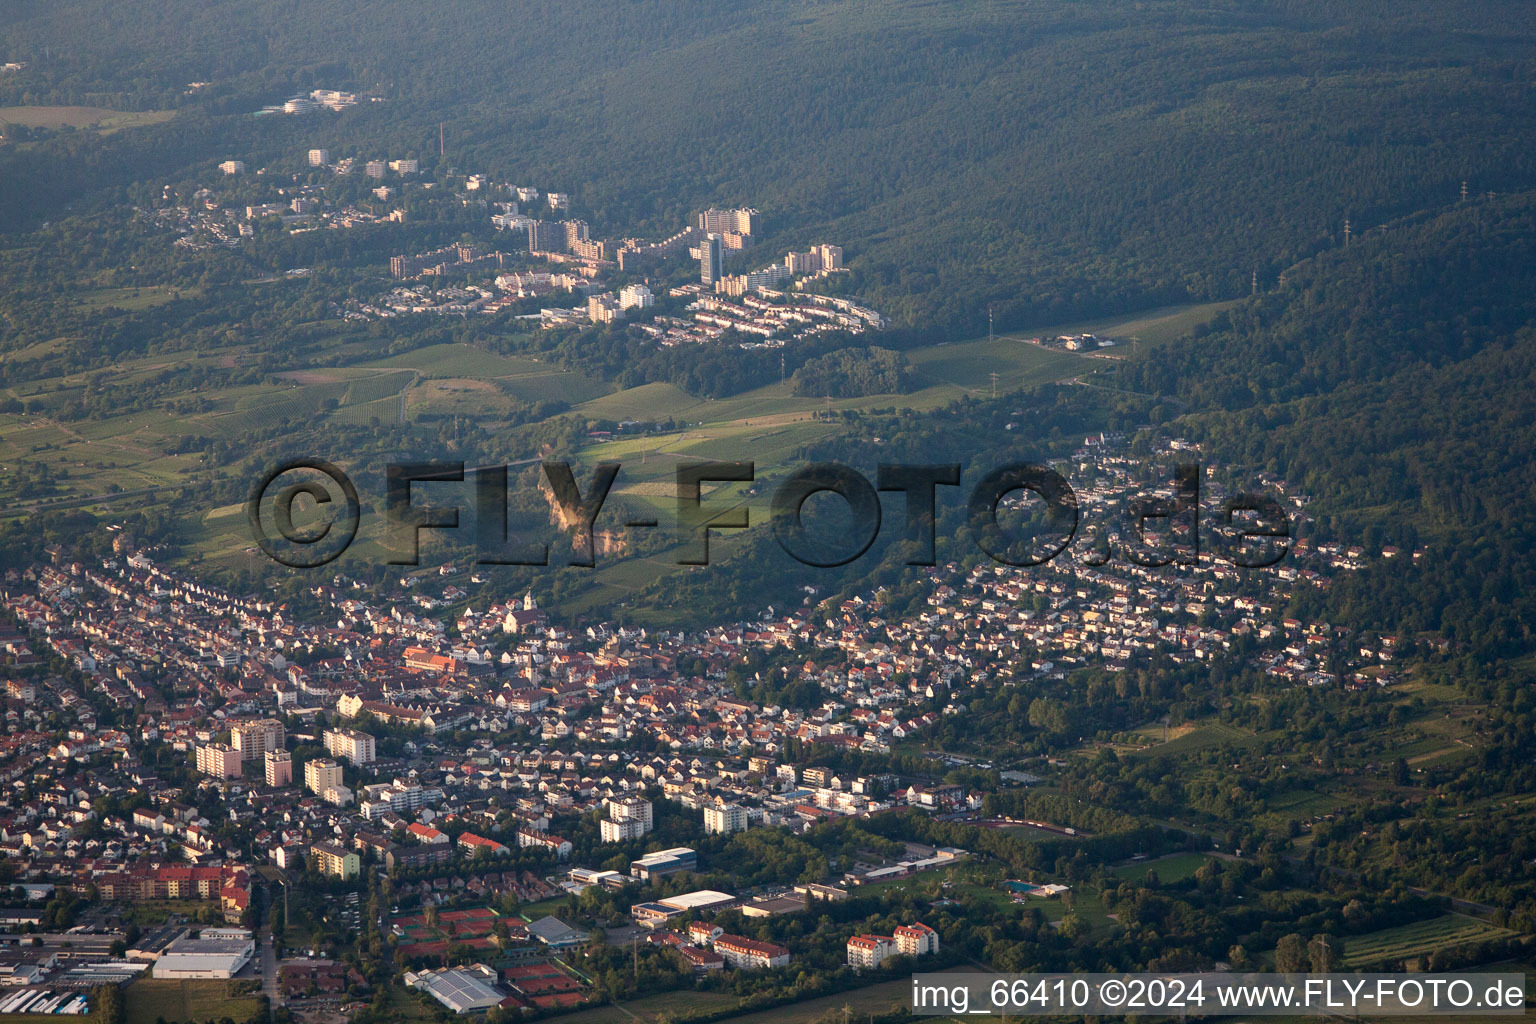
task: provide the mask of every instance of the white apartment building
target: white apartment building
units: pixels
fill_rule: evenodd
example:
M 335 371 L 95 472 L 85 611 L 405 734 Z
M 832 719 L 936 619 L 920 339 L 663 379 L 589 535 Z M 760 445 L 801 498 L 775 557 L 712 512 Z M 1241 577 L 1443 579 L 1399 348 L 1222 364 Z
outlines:
M 879 967 L 883 961 L 897 952 L 894 937 L 867 934 L 850 937 L 846 945 L 846 961 L 851 966 L 863 969 L 871 969 Z
M 354 729 L 331 729 L 324 732 L 324 744 L 327 752 L 356 766 L 360 766 L 374 761 L 376 757 L 376 746 L 374 736 Z
M 737 804 L 705 805 L 703 818 L 706 834 L 724 834 L 746 830 L 748 826 L 747 811 L 738 805 Z

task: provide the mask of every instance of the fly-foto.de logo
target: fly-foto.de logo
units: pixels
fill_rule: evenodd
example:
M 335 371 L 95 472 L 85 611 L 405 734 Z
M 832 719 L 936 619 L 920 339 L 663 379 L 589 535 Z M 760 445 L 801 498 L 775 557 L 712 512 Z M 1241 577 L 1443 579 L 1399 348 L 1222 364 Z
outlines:
M 957 520 L 975 548 L 997 562 L 1019 567 L 1039 566 L 1067 552 L 1079 534 L 1082 507 L 1068 480 L 1050 467 L 1033 463 L 1012 463 L 983 473 L 970 487 L 962 506 L 950 507 L 962 488 L 961 464 L 879 464 L 874 479 L 838 463 L 811 463 L 791 471 L 774 485 L 767 522 L 777 543 L 795 562 L 818 569 L 846 565 L 862 557 L 880 536 L 885 516 L 880 493 L 893 495 L 910 566 L 935 566 L 938 524 Z M 515 538 L 508 525 L 509 467 L 445 462 L 394 462 L 386 465 L 383 515 L 391 565 L 418 565 L 422 531 L 461 531 L 460 511 L 472 507 L 475 560 L 478 565 L 550 566 L 550 543 Z M 337 559 L 355 540 L 364 510 L 356 487 L 346 473 L 327 460 L 295 459 L 270 469 L 252 490 L 245 508 L 254 541 L 273 560 L 294 568 L 316 568 Z M 1197 564 L 1202 551 L 1200 466 L 1180 463 L 1165 488 L 1127 498 L 1112 530 L 1095 523 L 1096 540 L 1078 555 L 1083 564 L 1099 567 L 1118 557 L 1144 567 Z M 705 497 L 705 485 L 750 485 L 759 479 L 754 462 L 698 461 L 678 464 L 675 471 L 675 561 L 681 565 L 708 565 L 710 532 L 750 528 L 752 509 L 739 497 Z M 1236 493 L 1213 510 L 1217 556 L 1245 569 L 1275 565 L 1289 552 L 1290 522 L 1278 499 L 1259 493 Z M 540 467 L 543 492 L 573 533 L 570 553 L 559 565 L 595 566 L 594 530 L 623 467 L 617 462 L 598 463 L 583 488 L 569 461 L 544 461 Z M 843 502 L 845 513 L 834 530 L 805 514 L 811 498 L 821 495 Z M 618 525 L 627 530 L 660 530 L 656 515 L 631 515 Z

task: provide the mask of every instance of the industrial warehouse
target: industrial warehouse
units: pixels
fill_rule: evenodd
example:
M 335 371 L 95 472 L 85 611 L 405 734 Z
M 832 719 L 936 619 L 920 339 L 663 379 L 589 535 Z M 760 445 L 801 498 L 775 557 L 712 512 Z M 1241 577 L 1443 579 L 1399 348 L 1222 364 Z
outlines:
M 160 979 L 232 979 L 251 959 L 255 952 L 255 944 L 250 932 L 243 929 L 223 928 L 206 928 L 199 936 L 179 938 L 170 944 L 154 964 L 153 976 Z

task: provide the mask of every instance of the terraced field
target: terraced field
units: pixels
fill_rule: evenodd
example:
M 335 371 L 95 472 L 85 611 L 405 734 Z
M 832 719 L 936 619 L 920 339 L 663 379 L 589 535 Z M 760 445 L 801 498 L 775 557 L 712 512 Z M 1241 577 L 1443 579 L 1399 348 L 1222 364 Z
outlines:
M 381 424 L 398 422 L 400 417 L 400 402 L 398 394 L 356 404 L 346 404 L 331 416 L 336 422 L 351 425 L 368 426 L 376 420 Z
M 1464 944 L 1514 934 L 1477 919 L 1456 914 L 1446 914 L 1441 917 L 1387 929 L 1345 940 L 1345 966 L 1352 968 L 1365 967 L 1420 956 L 1434 951 Z
M 415 375 L 414 371 L 398 370 L 372 374 L 354 379 L 348 388 L 343 401 L 343 405 L 362 405 L 379 399 L 396 397 L 413 379 Z
M 427 346 L 363 364 L 372 367 L 413 369 L 425 376 L 442 377 L 499 377 L 548 370 L 547 366 L 535 360 L 502 356 L 463 343 L 454 343 Z

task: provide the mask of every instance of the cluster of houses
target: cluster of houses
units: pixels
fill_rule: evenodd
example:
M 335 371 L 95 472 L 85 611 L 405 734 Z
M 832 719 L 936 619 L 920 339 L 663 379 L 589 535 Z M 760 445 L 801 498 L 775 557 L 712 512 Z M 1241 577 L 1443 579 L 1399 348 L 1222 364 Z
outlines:
M 1060 558 L 1027 574 L 989 563 L 933 569 L 928 597 L 914 614 L 887 618 L 879 593 L 691 633 L 592 625 L 575 631 L 554 622 L 532 598 L 436 615 L 406 594 L 429 576 L 380 599 L 341 576 L 313 588 L 332 613 L 327 623 L 301 622 L 266 596 L 234 596 L 158 565 L 129 544 L 95 566 L 60 560 L 6 573 L 1 594 L 0 655 L 14 674 L 5 685 L 2 778 L 34 777 L 42 763 L 56 782 L 22 805 L 0 808 L 0 850 L 117 860 L 178 854 L 200 863 L 228 852 L 179 793 L 163 793 L 134 753 L 145 744 L 166 743 L 213 770 L 236 819 L 265 818 L 273 846 L 304 845 L 313 831 L 332 841 L 337 830 L 387 833 L 441 812 L 463 816 L 486 850 L 545 843 L 558 855 L 563 841 L 546 835 L 549 816 L 603 806 L 650 786 L 699 813 L 709 832 L 763 825 L 803 826 L 829 816 L 874 813 L 900 803 L 941 811 L 975 809 L 981 794 L 887 777 L 847 777 L 782 762 L 789 743 L 879 752 L 965 709 L 965 689 L 1096 664 L 1113 669 L 1154 653 L 1185 664 L 1223 656 L 1244 636 L 1257 642 L 1256 664 L 1300 685 L 1389 683 L 1397 641 L 1280 615 L 1295 587 L 1322 586 L 1357 553 L 1299 541 L 1292 560 L 1255 575 L 1213 559 L 1172 572 L 1133 565 L 1093 568 Z M 325 765 L 267 766 L 271 781 L 310 787 L 286 802 L 261 794 L 262 750 L 225 741 L 243 722 L 275 716 L 304 727 L 324 715 L 339 728 L 313 730 L 338 757 L 334 775 Z M 726 676 L 748 653 L 792 645 L 809 647 L 799 674 L 820 684 L 827 701 L 814 709 L 764 705 L 740 697 Z M 1142 485 L 1134 461 L 1101 437 L 1084 445 L 1099 469 L 1081 491 L 1085 510 L 1111 509 Z M 78 837 L 99 816 L 92 803 L 99 794 L 143 793 L 149 812 L 143 821 L 105 820 L 89 840 Z M 420 729 L 399 757 L 373 757 L 368 722 Z M 449 734 L 505 734 L 527 737 L 513 745 L 447 743 Z M 85 685 L 37 670 L 50 655 L 75 668 Z M 104 702 L 117 710 L 117 728 L 99 729 L 94 707 Z M 616 821 L 604 827 L 618 840 L 638 826 Z M 661 753 L 642 757 L 633 748 L 642 735 Z M 492 796 L 504 821 L 480 820 Z M 333 781 L 327 790 L 309 786 L 311 773 Z M 360 779 L 360 789 L 340 784 L 346 770 Z
M 1364 564 L 1365 551 L 1299 540 L 1284 564 L 1247 575 L 1216 559 L 1168 572 L 1134 565 L 1089 567 L 1063 558 L 1026 573 L 987 563 L 934 567 L 915 611 L 893 616 L 878 591 L 692 632 L 561 624 L 532 598 L 468 606 L 454 566 L 410 575 L 377 590 L 337 575 L 313 586 L 324 620 L 306 622 L 267 595 L 234 595 L 164 567 L 121 535 L 113 555 L 89 564 L 52 557 L 0 580 L 0 711 L 0 851 L 22 885 L 55 885 L 110 900 L 187 899 L 206 904 L 209 920 L 239 923 L 250 909 L 250 871 L 261 862 L 348 879 L 379 863 L 427 907 L 466 893 L 537 901 L 590 886 L 639 884 L 695 865 L 691 848 L 662 849 L 633 861 L 627 873 L 576 866 L 563 878 L 507 868 L 511 853 L 532 848 L 569 862 L 574 846 L 554 823 L 595 815 L 602 843 L 632 842 L 652 833 L 655 793 L 695 813 L 701 835 L 761 827 L 808 828 L 820 821 L 908 806 L 943 815 L 977 811 L 985 794 L 936 780 L 839 771 L 814 763 L 815 751 L 881 752 L 966 710 L 967 691 L 1090 665 L 1119 669 L 1155 654 L 1186 665 L 1225 656 L 1243 639 L 1264 671 L 1299 685 L 1387 686 L 1400 641 L 1285 616 L 1293 592 Z M 704 892 L 636 904 L 635 918 L 698 969 L 779 966 L 790 953 L 740 936 L 671 933 L 666 923 L 730 894 Z M 820 684 L 819 707 L 781 707 L 748 699 L 731 674 L 751 653 L 799 650 L 790 671 Z M 1086 514 L 1112 513 L 1148 484 L 1137 464 L 1102 435 L 1079 452 L 1098 468 L 1080 492 Z M 849 940 L 848 961 L 858 967 L 937 950 L 937 935 L 916 924 Z M 965 851 L 939 849 L 850 872 L 836 884 L 874 883 L 951 863 Z M 145 752 L 170 750 L 197 772 L 164 779 Z M 793 897 L 734 902 L 747 915 L 794 911 Z M 790 763 L 790 748 L 811 751 L 812 763 Z M 1299 517 L 1306 499 L 1284 497 Z M 1383 548 L 1380 558 L 1420 556 Z

